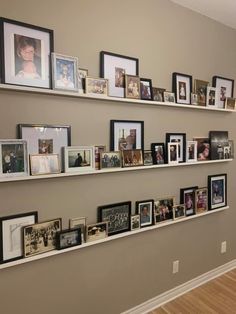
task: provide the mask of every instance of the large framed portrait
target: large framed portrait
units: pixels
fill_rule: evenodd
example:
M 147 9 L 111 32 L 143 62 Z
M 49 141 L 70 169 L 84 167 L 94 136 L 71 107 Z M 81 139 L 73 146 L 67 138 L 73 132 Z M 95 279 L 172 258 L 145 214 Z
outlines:
M 100 51 L 100 76 L 109 80 L 109 96 L 118 97 L 125 97 L 125 74 L 139 76 L 139 60 L 136 58 L 126 56 L 105 51 Z
M 4 217 L 0 217 L 0 263 L 4 263 L 23 258 L 23 243 L 22 228 L 25 226 L 34 224 L 38 222 L 38 214 L 36 210 L 32 212 L 24 213 Z
M 144 149 L 144 121 L 119 120 L 111 120 L 110 123 L 110 149 L 111 151 L 139 149 Z
M 200 79 L 195 79 L 194 82 L 194 93 L 197 94 L 198 104 L 200 106 L 206 106 L 207 90 L 208 85 L 209 87 L 209 83 L 208 81 L 198 80 Z
M 27 146 L 27 142 L 23 140 L 19 140 L 15 139 L 17 140 L 0 140 L 0 177 L 19 176 L 23 176 L 28 175 L 28 161 Z
M 208 206 L 209 210 L 212 210 L 226 206 L 227 206 L 227 174 L 219 174 L 217 175 L 212 175 L 208 176 Z
M 224 108 L 225 104 L 225 101 L 227 97 L 233 97 L 234 87 L 234 80 L 218 76 L 213 76 L 212 83 L 213 86 L 217 88 L 218 91 L 216 100 L 216 104 L 218 108 Z
M 31 175 L 38 175 L 53 174 L 57 174 L 61 172 L 61 169 L 59 161 L 59 155 L 57 154 L 38 154 L 34 155 L 30 155 L 30 171 Z
M 194 215 L 195 213 L 195 192 L 198 188 L 198 186 L 192 186 L 194 187 L 181 188 L 180 191 L 180 203 L 185 205 L 186 215 L 187 216 Z
M 95 167 L 94 146 L 71 146 L 69 147 L 64 147 L 64 168 L 65 172 L 78 172 L 94 170 L 96 168 Z
M 126 202 L 118 203 L 108 205 L 100 206 L 98 208 L 98 222 L 107 222 L 108 224 L 108 236 L 128 231 L 130 230 L 131 205 L 131 201 Z
M 2 32 L 1 41 L 1 77 L 3 83 L 44 88 L 51 88 L 51 78 L 50 59 L 50 55 L 53 50 L 53 31 L 48 29 L 20 22 L 8 19 L 2 18 L 0 20 L 1 34 Z
M 192 84 L 192 76 L 184 74 L 174 72 L 172 75 L 172 88 L 175 94 L 176 102 L 182 104 L 191 104 L 191 100 Z
M 228 131 L 209 131 L 210 149 L 210 158 L 213 160 L 224 159 L 224 147 L 228 147 Z
M 140 215 L 140 228 L 149 226 L 153 224 L 154 205 L 154 200 L 150 199 L 151 200 L 136 201 L 136 214 Z
M 186 134 L 184 133 L 166 133 L 166 143 L 178 143 L 178 162 L 185 162 L 186 160 Z
M 173 219 L 173 207 L 175 204 L 175 197 L 173 196 L 168 196 L 166 197 L 160 198 L 155 201 L 154 204 L 154 223 L 157 224 L 157 223 L 172 219 Z

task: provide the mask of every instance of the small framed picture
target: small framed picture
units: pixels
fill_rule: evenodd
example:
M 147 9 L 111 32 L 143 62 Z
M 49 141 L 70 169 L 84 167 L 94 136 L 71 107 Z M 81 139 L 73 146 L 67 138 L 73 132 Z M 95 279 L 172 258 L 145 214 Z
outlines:
M 140 229 L 140 216 L 139 214 L 137 215 L 132 215 L 131 218 L 131 231 L 135 230 Z
M 87 225 L 86 230 L 86 242 L 90 242 L 100 240 L 106 238 L 108 235 L 108 222 L 100 222 L 102 223 L 90 224 L 92 225 Z
M 144 150 L 143 155 L 144 166 L 149 166 L 153 165 L 152 151 L 150 150 Z
M 95 168 L 96 170 L 100 170 L 101 158 L 101 154 L 105 152 L 106 152 L 106 146 L 104 145 L 98 145 L 94 146 L 95 162 Z
M 53 89 L 58 90 L 62 90 L 78 92 L 78 58 L 64 55 L 56 53 L 52 53 L 53 76 Z
M 228 141 L 229 148 L 230 158 L 234 158 L 234 141 L 232 140 L 228 140 Z
M 217 89 L 213 87 L 209 87 L 208 85 L 207 90 L 207 92 L 206 107 L 213 108 L 217 107 L 216 104 Z
M 140 99 L 141 94 L 140 91 L 140 79 L 138 76 L 130 75 L 125 75 L 125 96 L 126 98 L 135 99 Z
M 228 146 L 228 131 L 209 131 L 210 149 L 210 158 L 213 160 L 224 159 L 224 147 L 227 146 Z
M 190 97 L 192 90 L 192 76 L 184 74 L 174 72 L 172 75 L 172 88 L 175 94 L 176 102 L 182 104 L 189 104 L 191 103 L 191 99 Z
M 164 102 L 164 93 L 166 90 L 167 89 L 154 87 L 152 89 L 153 97 L 153 101 L 162 102 Z
M 119 151 L 115 152 L 105 152 L 101 153 L 101 164 L 100 169 L 104 169 L 119 168 L 122 166 L 121 153 L 122 152 Z
M 200 80 L 199 79 L 195 79 L 194 82 L 194 93 L 198 95 L 198 105 L 201 106 L 206 106 L 207 90 L 208 85 L 209 87 L 209 82 Z
M 171 219 L 173 219 L 173 207 L 175 204 L 175 197 L 173 196 L 167 196 L 169 197 L 161 198 L 157 199 L 154 203 L 155 213 L 155 217 L 154 221 L 156 225 L 157 223 Z
M 233 98 L 234 86 L 234 80 L 218 76 L 213 76 L 212 83 L 213 86 L 216 87 L 218 91 L 219 91 L 217 95 L 216 104 L 218 108 L 224 108 L 225 106 L 225 102 L 227 97 L 229 97 Z
M 36 154 L 38 155 L 30 155 L 30 171 L 32 176 L 37 175 L 53 174 L 57 174 L 61 172 L 61 170 L 59 160 L 59 155 L 55 154 L 44 154 L 46 155 L 40 154 Z
M 200 188 L 195 190 L 195 210 L 196 214 L 200 214 L 207 211 L 208 209 L 208 190 L 205 186 L 204 188 Z
M 227 97 L 225 101 L 225 109 L 231 110 L 235 110 L 236 106 L 236 100 L 235 98 Z
M 195 213 L 195 192 L 198 188 L 198 186 L 193 186 L 195 187 L 181 188 L 180 191 L 180 203 L 185 205 L 186 216 L 194 215 Z
M 186 162 L 196 162 L 197 160 L 197 141 L 187 141 L 186 158 Z
M 94 170 L 94 164 L 95 160 L 94 155 L 94 147 L 92 146 L 72 146 L 68 147 L 64 147 L 64 164 L 65 172 L 77 172 L 90 171 Z
M 140 78 L 140 83 L 141 95 L 141 99 L 144 100 L 153 100 L 153 96 L 152 91 L 153 93 L 152 84 L 152 80 L 150 79 Z
M 23 140 L 19 140 L 15 139 L 17 140 L 0 140 L 0 176 L 4 177 L 15 176 L 24 176 L 28 175 L 28 161 L 27 146 L 27 142 Z
M 174 205 L 173 208 L 173 218 L 174 220 L 184 218 L 185 216 L 185 205 L 183 204 L 179 204 L 181 205 Z
M 218 175 L 214 175 L 208 176 L 208 204 L 209 210 L 212 210 L 226 206 L 227 206 L 227 174 L 220 174 Z
M 56 237 L 56 248 L 59 250 L 69 248 L 74 246 L 81 245 L 81 229 L 79 228 L 75 229 L 69 229 L 57 232 Z
M 151 146 L 153 161 L 154 164 L 164 164 L 165 162 L 165 144 L 163 143 L 152 143 Z
M 225 146 L 224 149 L 224 159 L 230 159 L 230 146 Z
M 135 150 L 122 150 L 122 153 L 123 167 L 130 167 L 139 166 L 143 166 L 143 152 L 141 149 L 137 149 Z
M 84 243 L 85 241 L 85 235 L 86 221 L 86 217 L 79 217 L 77 218 L 73 218 L 69 220 L 69 228 L 72 229 L 80 228 L 81 232 L 81 242 Z
M 163 95 L 164 93 L 164 102 L 168 102 L 175 103 L 175 94 L 171 92 L 165 91 L 164 91 Z
M 99 96 L 108 96 L 108 81 L 107 79 L 99 78 L 95 78 L 86 76 L 85 81 L 85 88 L 86 94 L 90 95 Z
M 198 104 L 198 94 L 194 93 L 191 93 L 191 105 L 193 105 L 197 106 Z
M 201 137 L 196 137 L 192 140 L 197 142 L 197 160 L 200 161 L 205 161 L 210 159 L 210 145 L 209 138 Z
M 186 134 L 184 133 L 166 133 L 166 143 L 179 143 L 179 146 L 177 151 L 178 155 L 178 161 L 181 162 L 185 162 L 186 160 Z M 173 154 L 174 156 L 174 153 Z
M 179 163 L 178 151 L 179 149 L 179 143 L 168 143 L 168 164 L 175 164 Z
M 78 76 L 78 89 L 79 93 L 85 93 L 85 79 L 88 75 L 88 70 L 86 69 L 78 68 L 78 72 L 77 70 Z
M 140 228 L 149 226 L 153 224 L 154 203 L 154 200 L 150 199 L 151 200 L 137 201 L 136 202 L 136 212 L 139 216 L 140 214 Z

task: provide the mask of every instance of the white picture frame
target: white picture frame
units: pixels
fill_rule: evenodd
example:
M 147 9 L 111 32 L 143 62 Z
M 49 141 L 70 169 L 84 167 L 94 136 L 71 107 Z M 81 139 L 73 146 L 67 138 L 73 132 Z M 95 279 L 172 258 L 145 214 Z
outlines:
M 197 141 L 187 141 L 186 150 L 186 162 L 197 162 Z
M 66 173 L 71 172 L 85 172 L 94 171 L 95 169 L 95 147 L 93 146 L 72 146 L 68 147 L 64 147 L 64 170 Z
M 177 164 L 179 163 L 179 159 L 178 152 L 179 143 L 169 142 L 168 145 L 168 164 L 173 165 L 173 164 Z

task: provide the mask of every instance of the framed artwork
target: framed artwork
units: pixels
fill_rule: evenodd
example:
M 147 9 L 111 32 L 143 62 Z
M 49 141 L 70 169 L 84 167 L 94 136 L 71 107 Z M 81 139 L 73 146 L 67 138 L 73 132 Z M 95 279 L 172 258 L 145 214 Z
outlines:
M 80 228 L 81 232 L 81 242 L 84 243 L 85 241 L 85 234 L 86 230 L 85 232 L 86 224 L 86 217 L 80 217 L 76 218 L 73 218 L 69 220 L 69 228 L 72 229 L 76 229 Z
M 24 257 L 28 257 L 47 252 L 56 249 L 56 234 L 61 231 L 62 221 L 61 223 L 61 218 L 56 219 L 40 223 L 29 225 L 23 228 L 23 241 L 24 253 Z
M 22 243 L 23 245 L 22 228 L 25 226 L 37 223 L 38 221 L 38 214 L 36 210 L 32 212 L 24 213 L 4 217 L 0 217 L 0 263 L 4 263 L 12 261 L 23 258 L 23 248 Z
M 38 155 L 30 155 L 30 171 L 32 176 L 37 175 L 53 174 L 57 174 L 61 172 L 60 164 L 59 159 L 59 155 L 57 154 L 44 154 L 46 155 L 40 154 L 36 154 Z
M 136 215 L 132 215 L 131 218 L 131 231 L 135 230 L 140 229 L 140 215 L 138 214 Z
M 130 226 L 131 206 L 131 201 L 127 201 L 129 202 L 124 202 L 112 204 L 101 206 L 98 207 L 98 222 L 107 222 L 108 224 L 108 236 L 128 231 L 130 230 Z
M 118 97 L 125 97 L 125 76 L 126 74 L 130 75 L 139 76 L 139 60 L 136 58 L 126 56 L 105 51 L 100 51 L 100 77 L 108 79 L 109 87 L 109 96 Z
M 126 74 L 125 77 L 125 96 L 126 98 L 135 99 L 140 99 L 141 94 L 140 85 L 140 79 L 138 76 L 130 75 Z
M 52 53 L 52 62 L 53 84 L 53 89 L 58 90 L 74 91 L 77 92 L 78 90 L 78 58 L 64 55 L 56 53 Z
M 2 35 L 1 38 L 1 65 L 2 63 L 1 72 L 2 83 L 27 86 L 32 87 L 47 88 L 51 88 L 51 78 L 50 59 L 50 55 L 53 50 L 53 31 L 48 29 L 4 18 L 0 18 L 0 26 Z
M 212 83 L 213 86 L 217 88 L 218 92 L 216 102 L 218 108 L 224 108 L 226 98 L 229 97 L 233 98 L 234 86 L 234 80 L 218 76 L 213 76 Z
M 154 205 L 154 200 L 150 199 L 151 200 L 136 201 L 136 212 L 139 216 L 140 214 L 140 228 L 149 226 L 153 224 Z
M 173 218 L 174 220 L 184 218 L 185 216 L 185 205 L 183 204 L 179 204 L 181 205 L 174 205 L 173 208 Z
M 100 222 L 102 223 L 90 224 L 92 225 L 87 225 L 86 230 L 86 242 L 90 242 L 100 240 L 106 238 L 108 235 L 108 222 Z
M 157 199 L 154 203 L 155 217 L 154 221 L 155 223 L 156 224 L 160 222 L 167 221 L 165 220 L 173 219 L 173 207 L 175 204 L 175 197 L 173 196 L 168 196 L 166 197 Z
M 163 88 L 152 87 L 153 99 L 153 101 L 162 102 L 164 102 L 164 92 L 167 90 Z
M 85 91 L 87 95 L 102 96 L 108 96 L 108 81 L 107 79 L 88 77 L 90 76 L 86 76 L 85 79 Z
M 154 164 L 164 164 L 165 162 L 165 144 L 163 143 L 152 143 L 151 146 L 153 161 Z
M 175 103 L 176 99 L 175 98 L 175 94 L 171 92 L 165 91 L 164 91 L 163 95 L 164 93 L 164 102 L 168 102 Z
M 209 210 L 213 210 L 217 208 L 221 208 L 222 207 L 227 206 L 227 174 L 220 174 L 218 175 L 214 175 L 208 176 L 208 206 Z
M 28 161 L 27 146 L 27 142 L 23 140 L 19 140 L 15 139 L 17 140 L 0 140 L 0 177 L 17 176 L 25 176 L 29 174 L 28 169 Z
M 179 158 L 178 153 L 179 147 L 179 143 L 167 143 L 168 147 L 167 146 L 168 158 L 168 164 L 175 164 L 179 163 Z
M 206 106 L 206 107 L 213 108 L 217 107 L 216 104 L 217 89 L 213 87 L 209 87 L 208 85 L 207 90 Z
M 195 210 L 196 214 L 200 214 L 206 212 L 208 209 L 208 190 L 205 186 L 204 188 L 200 188 L 195 190 Z
M 112 151 L 125 150 L 140 149 L 144 150 L 144 122 L 142 121 L 119 120 L 111 120 L 110 123 L 110 150 Z
M 140 83 L 141 95 L 141 99 L 144 100 L 153 100 L 153 96 L 152 81 L 151 79 L 140 78 Z
M 57 232 L 56 237 L 56 248 L 59 250 L 69 248 L 74 246 L 81 245 L 81 229 L 79 228 L 75 229 L 69 229 Z
M 143 162 L 144 166 L 149 166 L 153 165 L 152 151 L 150 150 L 144 150 L 143 155 Z
M 210 158 L 213 160 L 224 159 L 224 147 L 227 146 L 228 146 L 228 131 L 211 131 L 209 132 L 210 146 Z
M 95 161 L 94 148 L 93 146 L 71 146 L 67 147 L 64 147 L 64 168 L 65 172 L 77 172 L 90 171 L 95 169 L 95 164 L 94 166 Z
M 207 90 L 208 85 L 209 87 L 209 82 L 200 80 L 199 79 L 195 79 L 194 82 L 194 93 L 198 95 L 198 105 L 201 106 L 206 106 Z
M 201 137 L 196 137 L 192 140 L 197 142 L 197 160 L 200 161 L 205 161 L 210 159 L 210 147 L 209 138 Z
M 224 146 L 224 159 L 230 159 L 230 146 Z
M 175 94 L 176 102 L 182 104 L 191 104 L 191 100 L 190 96 L 192 91 L 192 76 L 180 73 L 178 73 L 174 72 L 172 75 L 172 88 Z
M 142 166 L 143 164 L 143 151 L 140 149 L 136 149 L 134 150 L 122 150 L 122 153 L 123 167 L 127 167 Z
M 105 152 L 106 150 L 106 146 L 104 145 L 98 145 L 94 146 L 95 162 L 95 168 L 96 170 L 100 170 L 101 158 L 101 154 Z
M 198 186 L 196 186 L 192 187 L 184 188 L 180 189 L 180 203 L 185 205 L 186 216 L 194 215 L 195 213 L 195 192 L 198 188 Z
M 191 105 L 193 105 L 197 106 L 198 104 L 198 94 L 194 93 L 191 93 Z
M 184 133 L 166 133 L 166 143 L 178 143 L 179 145 L 177 152 L 178 154 L 178 161 L 181 162 L 185 162 L 186 160 L 186 134 Z M 173 154 L 174 156 L 174 153 Z M 169 154 L 168 155 L 169 157 Z M 170 159 L 171 161 L 171 158 Z
M 225 101 L 225 109 L 231 110 L 235 110 L 236 99 L 235 98 L 227 97 Z
M 228 140 L 229 150 L 229 152 L 230 158 L 234 158 L 234 141 L 232 140 Z
M 196 162 L 197 160 L 197 141 L 187 141 L 186 158 L 186 162 Z
M 79 93 L 82 93 L 82 95 L 85 91 L 85 79 L 88 75 L 88 69 L 86 69 L 78 68 L 77 74 L 78 78 L 78 89 Z
M 119 168 L 122 166 L 121 153 L 122 152 L 119 151 L 115 152 L 105 152 L 101 153 L 101 165 L 100 169 L 104 169 Z

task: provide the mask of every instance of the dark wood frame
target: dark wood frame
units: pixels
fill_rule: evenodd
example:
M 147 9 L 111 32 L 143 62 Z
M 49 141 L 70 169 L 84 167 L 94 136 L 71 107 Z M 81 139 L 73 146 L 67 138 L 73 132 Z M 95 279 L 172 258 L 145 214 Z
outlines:
M 125 98 L 130 99 L 135 99 L 137 100 L 141 99 L 141 92 L 140 77 L 135 75 L 126 74 L 125 77 Z M 128 79 L 131 78 L 136 79 L 138 83 L 139 93 L 138 97 L 133 97 L 128 95 Z
M 153 101 L 162 102 L 164 102 L 164 93 L 166 90 L 167 89 L 155 87 L 152 87 L 152 91 Z M 157 91 L 159 91 L 160 92 L 162 97 L 162 101 L 160 100 L 158 100 L 154 99 L 154 90 Z
M 175 99 L 176 103 L 184 104 L 189 105 L 191 105 L 191 101 L 192 83 L 192 76 L 190 75 L 185 74 L 181 73 L 174 72 L 173 74 L 172 72 L 172 89 L 175 94 Z M 186 98 L 188 93 L 189 100 L 189 103 L 185 103 L 185 102 L 178 101 L 177 92 L 178 76 L 182 76 L 188 78 L 189 80 L 189 90 L 186 89 Z
M 183 160 L 178 159 L 180 160 L 177 162 L 186 162 L 186 133 L 166 133 L 166 160 L 168 160 L 168 143 L 173 143 L 170 140 L 172 135 L 173 136 L 182 136 L 183 138 L 183 143 L 182 147 L 179 148 L 182 149 L 182 154 Z
M 184 204 L 185 206 L 185 191 L 192 190 L 193 196 L 193 212 L 192 214 L 188 214 L 187 211 L 186 205 L 185 208 L 185 213 L 186 217 L 189 216 L 195 215 L 196 214 L 195 209 L 195 190 L 199 189 L 198 188 L 198 186 L 192 186 L 194 187 L 181 188 L 180 191 L 180 204 Z
M 216 87 L 217 83 L 217 79 L 225 80 L 228 81 L 232 82 L 231 97 L 232 98 L 233 98 L 234 90 L 234 79 L 231 79 L 219 76 L 213 76 L 212 81 L 212 86 L 215 87 Z
M 166 158 L 166 154 L 165 143 L 161 142 L 162 143 L 151 143 L 151 147 L 153 162 L 153 164 L 163 164 L 167 162 Z M 161 146 L 163 150 L 163 163 L 158 163 L 155 157 L 156 153 L 155 155 L 155 147 L 157 146 Z
M 136 214 L 138 215 L 139 213 L 140 217 L 140 228 L 148 227 L 152 225 L 153 225 L 154 219 L 154 200 L 152 199 L 147 199 L 149 200 L 136 201 L 135 205 L 136 209 Z M 142 204 L 144 205 L 146 203 L 151 203 L 152 205 L 152 207 L 150 211 L 151 216 L 150 217 L 150 223 L 146 225 L 147 224 L 143 225 L 142 226 L 141 218 L 141 214 L 139 210 L 139 206 Z
M 140 78 L 140 97 L 142 100 L 153 101 L 153 90 L 152 83 L 152 79 L 142 78 Z M 142 95 L 142 90 L 141 83 L 143 82 L 147 82 L 149 83 L 150 93 L 150 97 L 152 98 L 143 98 Z
M 210 175 L 208 177 L 208 210 L 213 210 L 227 206 L 227 175 L 226 173 L 222 173 L 224 174 Z M 216 178 L 217 177 L 225 177 L 223 178 L 224 182 L 224 186 L 225 196 L 224 204 L 219 205 L 221 206 L 212 207 L 212 178 Z
M 63 230 L 57 233 L 56 236 L 56 248 L 59 250 L 68 248 L 73 247 L 79 245 L 81 245 L 82 241 L 81 240 L 81 228 L 75 228 L 73 229 L 69 229 Z M 77 240 L 76 244 L 64 246 L 61 245 L 61 236 L 67 233 L 77 233 Z

